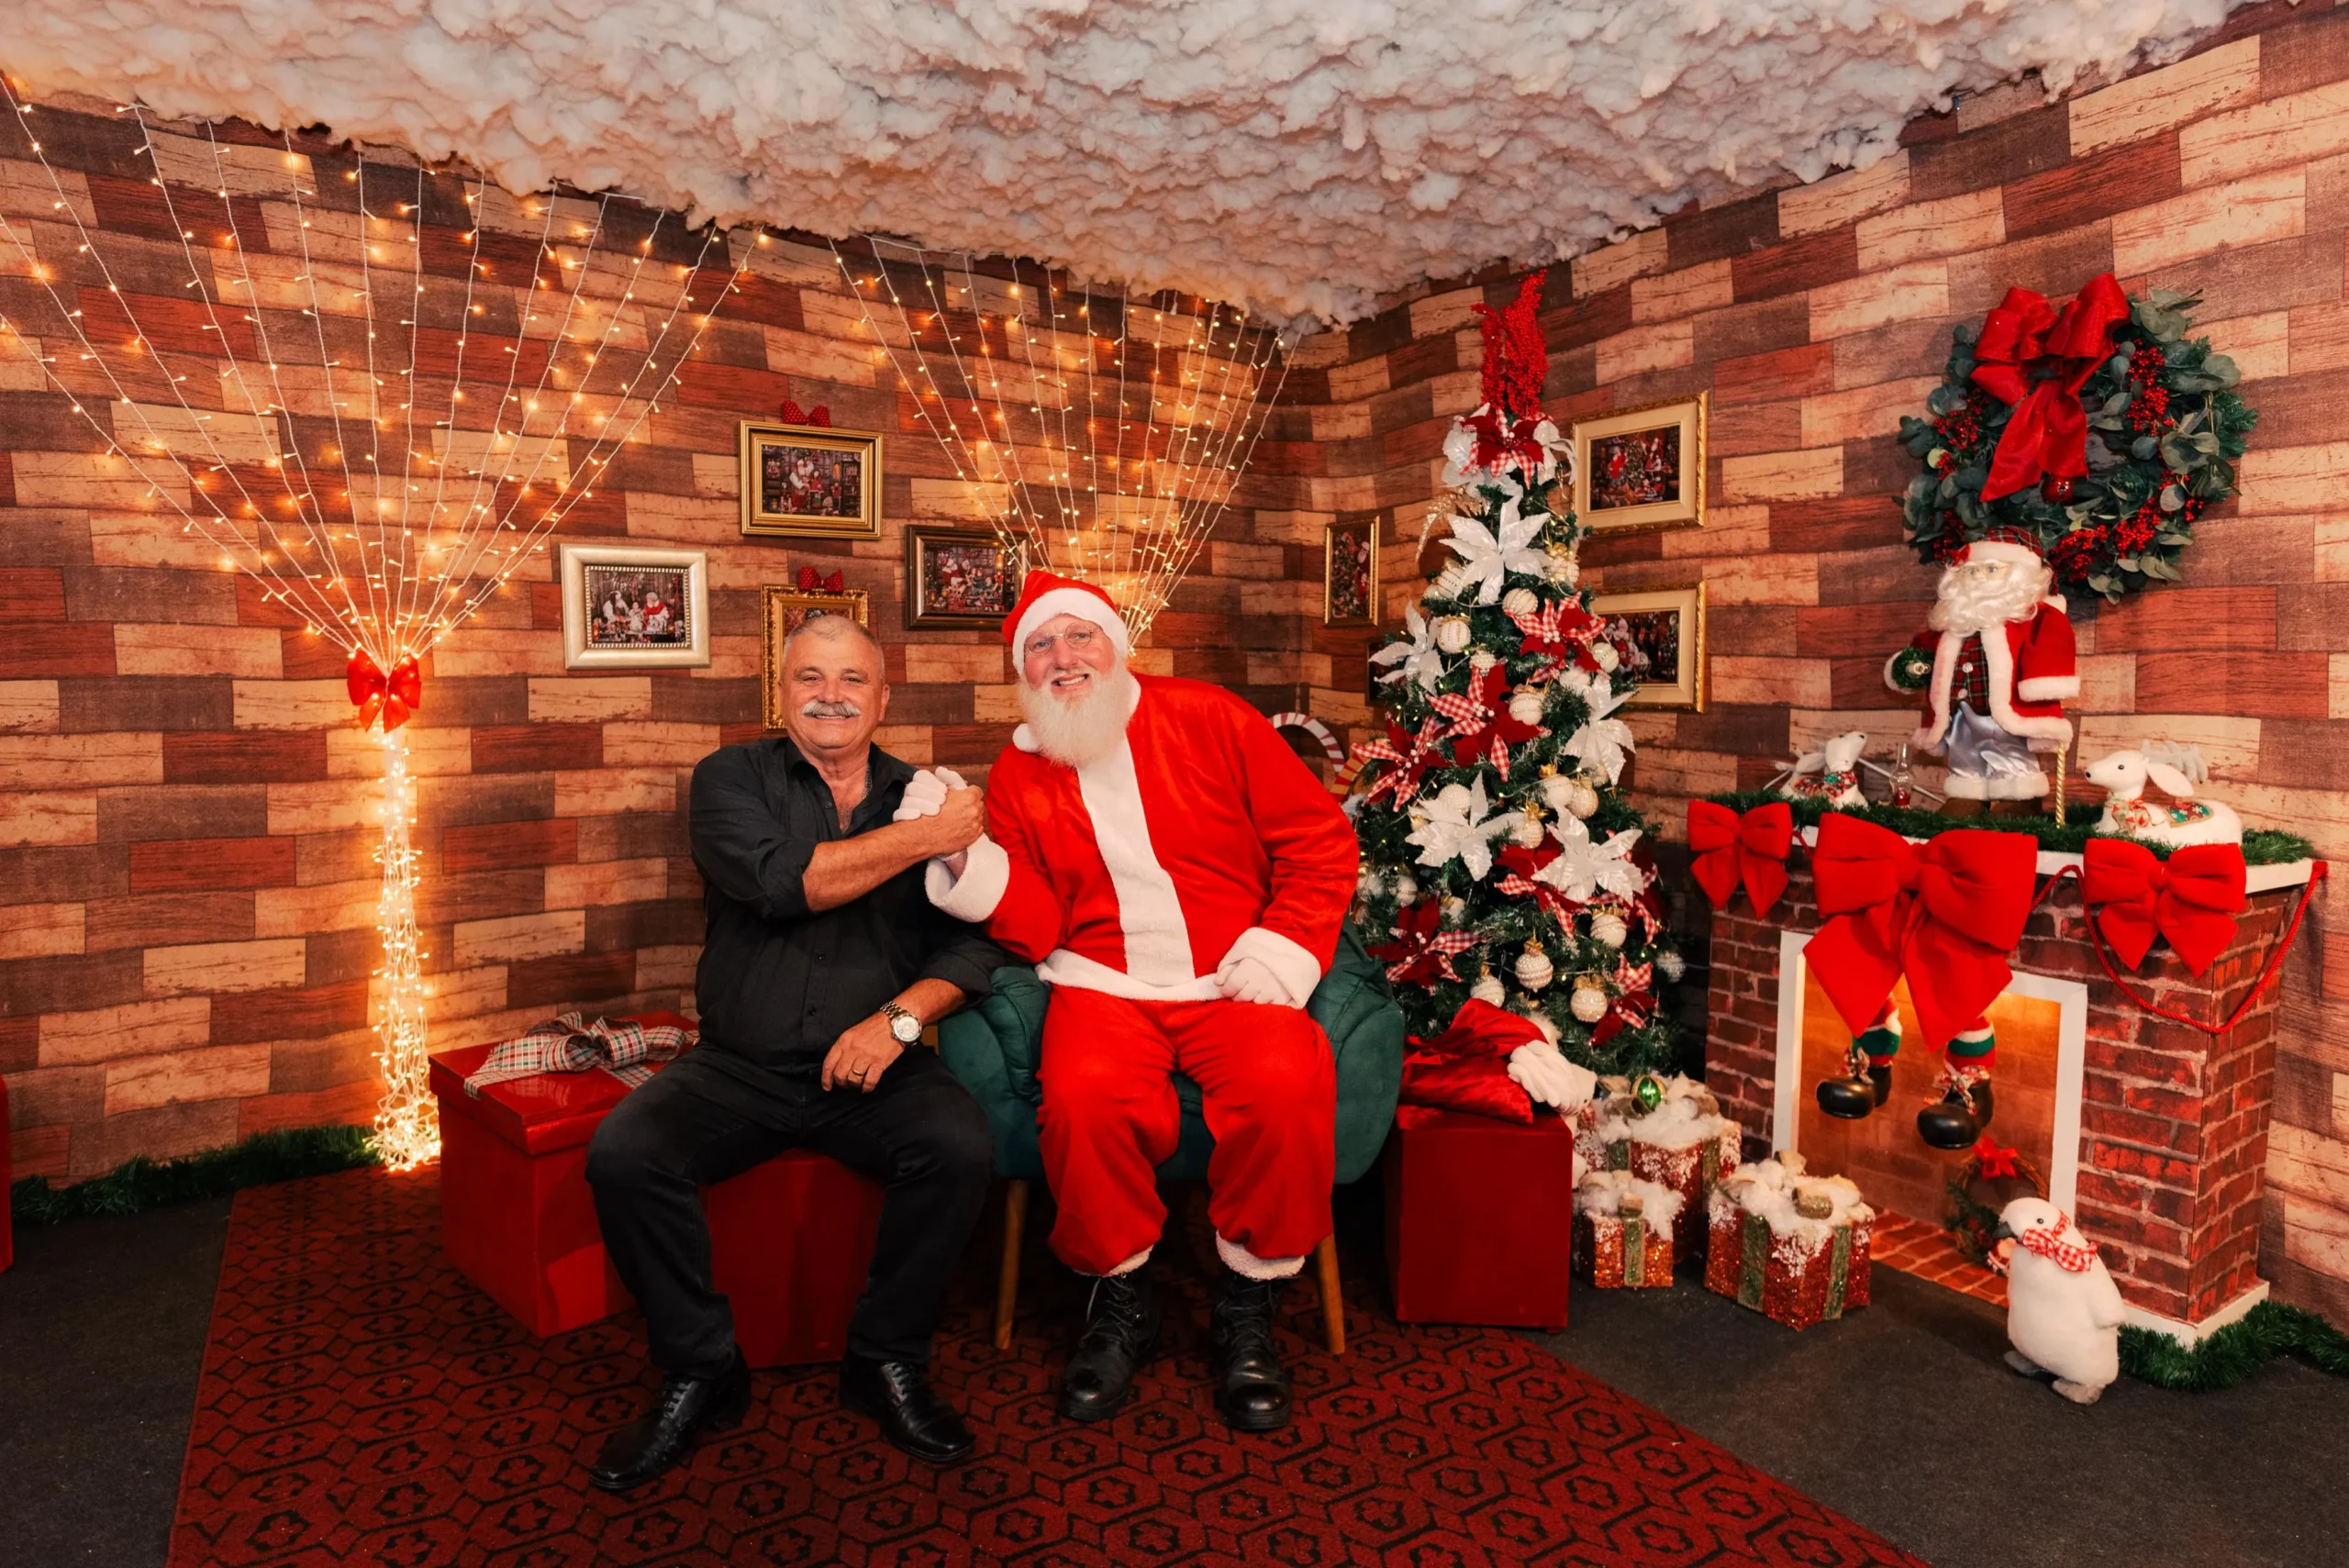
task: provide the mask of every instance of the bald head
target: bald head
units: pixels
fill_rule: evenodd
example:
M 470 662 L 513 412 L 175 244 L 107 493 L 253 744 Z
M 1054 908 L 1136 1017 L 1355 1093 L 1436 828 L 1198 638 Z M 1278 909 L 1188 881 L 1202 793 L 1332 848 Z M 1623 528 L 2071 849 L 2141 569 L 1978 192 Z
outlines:
M 880 644 L 866 628 L 851 616 L 836 614 L 816 614 L 808 617 L 788 634 L 784 646 L 783 665 L 787 672 L 796 648 L 807 639 L 831 641 L 858 643 L 869 653 L 876 674 L 884 666 L 884 657 Z
M 804 754 L 848 767 L 862 766 L 873 735 L 885 716 L 889 693 L 882 648 L 869 631 L 848 616 L 820 615 L 803 621 L 785 640 L 780 659 L 780 694 L 786 730 Z

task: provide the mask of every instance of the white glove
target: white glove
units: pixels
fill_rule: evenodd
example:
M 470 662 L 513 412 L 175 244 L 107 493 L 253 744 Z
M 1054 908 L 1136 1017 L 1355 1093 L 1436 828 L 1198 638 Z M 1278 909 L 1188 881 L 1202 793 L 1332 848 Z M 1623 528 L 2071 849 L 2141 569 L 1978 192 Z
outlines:
M 1227 999 L 1293 1007 L 1302 1005 L 1291 997 L 1286 985 L 1264 962 L 1252 956 L 1227 957 L 1218 970 L 1216 978 L 1221 995 Z
M 951 769 L 918 770 L 906 787 L 900 806 L 893 815 L 892 822 L 902 822 L 937 814 L 951 789 L 968 787 L 963 780 Z
M 1507 1073 L 1536 1101 L 1568 1115 L 1593 1098 L 1597 1082 L 1596 1073 L 1566 1061 L 1552 1042 L 1538 1040 L 1518 1047 L 1510 1055 Z

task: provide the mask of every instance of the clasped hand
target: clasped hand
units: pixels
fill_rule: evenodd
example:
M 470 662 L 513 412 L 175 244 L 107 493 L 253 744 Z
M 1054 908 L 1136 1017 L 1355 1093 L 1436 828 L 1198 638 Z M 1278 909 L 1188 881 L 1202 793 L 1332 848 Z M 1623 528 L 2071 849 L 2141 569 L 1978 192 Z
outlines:
M 985 833 L 984 791 L 967 784 L 951 769 L 919 770 L 906 787 L 901 804 L 893 816 L 893 823 L 920 823 L 930 835 L 930 856 L 946 860 L 950 873 L 960 877 L 967 847 Z

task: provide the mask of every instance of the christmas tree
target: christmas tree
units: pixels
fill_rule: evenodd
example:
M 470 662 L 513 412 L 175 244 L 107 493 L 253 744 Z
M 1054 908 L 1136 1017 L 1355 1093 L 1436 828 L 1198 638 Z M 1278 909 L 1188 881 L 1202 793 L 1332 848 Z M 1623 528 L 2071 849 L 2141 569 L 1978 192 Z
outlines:
M 1571 448 L 1539 408 L 1547 355 L 1535 314 L 1543 276 L 1536 272 L 1504 312 L 1478 306 L 1484 339 L 1483 406 L 1456 422 L 1445 444 L 1447 493 L 1435 508 L 1453 556 L 1407 614 L 1407 631 L 1375 653 L 1388 716 L 1386 737 L 1356 748 L 1364 781 L 1356 820 L 1362 851 L 1361 917 L 1417 1035 L 1434 1036 L 1472 995 L 1542 1023 L 1568 1058 L 1604 1074 L 1668 1069 L 1673 1052 L 1669 1027 L 1657 1017 L 1656 984 L 1678 978 L 1682 963 L 1664 929 L 1647 824 L 1622 796 L 1619 779 L 1634 740 L 1619 712 L 1636 688 L 1626 648 L 1611 639 L 1579 587 Z

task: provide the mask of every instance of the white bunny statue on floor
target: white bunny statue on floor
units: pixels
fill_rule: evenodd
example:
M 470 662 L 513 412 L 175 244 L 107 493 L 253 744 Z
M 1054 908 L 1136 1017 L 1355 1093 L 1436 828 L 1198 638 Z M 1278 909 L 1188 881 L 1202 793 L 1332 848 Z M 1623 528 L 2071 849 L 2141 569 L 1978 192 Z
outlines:
M 2148 741 L 2142 749 L 2114 751 L 2086 766 L 2085 777 L 2108 790 L 2108 798 L 2095 832 L 2125 835 L 2175 846 L 2241 843 L 2243 828 L 2236 813 L 2226 805 L 2194 798 L 2198 780 L 2206 774 L 2198 749 Z M 2149 804 L 2141 798 L 2148 782 L 2175 798 L 2170 805 Z
M 1807 751 L 1797 759 L 1790 775 L 1777 792 L 1788 799 L 1822 799 L 1835 807 L 1857 806 L 1865 804 L 1860 784 L 1859 762 L 1868 739 L 1866 732 L 1854 730 L 1828 738 L 1820 751 Z

